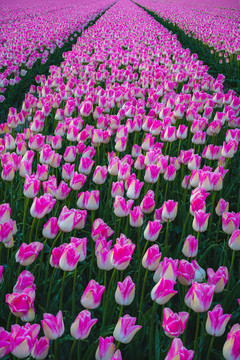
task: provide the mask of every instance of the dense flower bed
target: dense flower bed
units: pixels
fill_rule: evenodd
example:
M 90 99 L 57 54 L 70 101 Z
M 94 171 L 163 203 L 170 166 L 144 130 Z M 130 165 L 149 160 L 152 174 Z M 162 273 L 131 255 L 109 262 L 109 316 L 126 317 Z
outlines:
M 36 76 L 38 86 L 27 93 L 20 112 L 10 107 L 7 123 L 0 125 L 1 180 L 0 185 L 0 262 L 1 300 L 0 357 L 12 355 L 18 358 L 33 358 L 118 360 L 123 359 L 218 359 L 239 360 L 240 329 L 239 284 L 240 217 L 239 208 L 239 127 L 240 99 L 233 90 L 222 93 L 224 78 L 221 74 L 215 79 L 207 73 L 207 67 L 190 51 L 182 48 L 176 37 L 130 0 L 120 0 L 103 15 L 95 24 L 84 32 L 71 51 L 63 54 L 64 60 L 60 67 L 51 66 L 49 76 Z
M 239 77 L 240 49 L 240 19 L 239 14 L 240 6 L 239 2 L 232 0 L 227 2 L 222 0 L 206 0 L 202 1 L 182 0 L 178 0 L 171 2 L 164 0 L 159 1 L 147 0 L 141 0 L 135 2 L 152 11 L 165 20 L 175 25 L 180 29 L 189 37 L 199 40 L 205 46 L 207 45 L 215 58 L 215 62 L 223 69 L 227 69 L 227 74 L 231 77 L 233 72 L 237 72 Z
M 111 4 L 111 0 L 102 2 L 97 0 L 91 2 L 87 1 L 77 1 L 73 0 L 56 2 L 51 0 L 46 0 L 42 3 L 25 0 L 16 7 L 16 1 L 2 1 L 0 5 L 0 24 L 1 28 L 0 37 L 0 103 L 5 100 L 4 93 L 9 86 L 13 86 L 21 81 L 27 73 L 28 70 L 32 68 L 36 61 L 42 64 L 47 62 L 49 54 L 53 54 L 56 48 L 60 48 L 71 38 L 81 32 L 85 25 L 96 17 L 99 13 L 107 8 Z

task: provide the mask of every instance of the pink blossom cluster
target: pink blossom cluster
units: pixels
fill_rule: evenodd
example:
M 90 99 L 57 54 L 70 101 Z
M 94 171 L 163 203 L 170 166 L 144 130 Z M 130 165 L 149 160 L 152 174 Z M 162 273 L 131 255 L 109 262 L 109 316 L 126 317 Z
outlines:
M 217 61 L 223 57 L 229 62 L 234 53 L 236 55 L 238 60 L 240 60 L 239 52 L 240 50 L 240 42 L 239 13 L 240 5 L 238 1 L 234 0 L 227 1 L 221 0 L 205 0 L 200 2 L 191 0 L 177 0 L 169 3 L 167 0 L 161 0 L 156 2 L 152 0 L 139 0 L 137 3 L 156 13 L 162 18 L 176 25 L 183 30 L 185 34 L 201 41 L 204 45 L 208 45 L 213 50 L 217 53 Z
M 198 352 L 198 340 L 204 331 L 204 338 L 225 336 L 221 349 L 226 360 L 239 360 L 240 326 L 237 322 L 229 327 L 228 322 L 236 317 L 226 313 L 225 298 L 232 290 L 235 253 L 240 250 L 240 213 L 235 205 L 223 198 L 225 188 L 230 184 L 231 164 L 239 155 L 240 125 L 240 98 L 233 90 L 223 93 L 224 76 L 220 74 L 217 79 L 208 74 L 207 68 L 197 56 L 181 46 L 176 37 L 135 4 L 127 0 L 121 0 L 114 5 L 91 27 L 84 32 L 71 51 L 63 54 L 63 60 L 60 66 L 51 65 L 49 77 L 38 75 L 36 91 L 27 93 L 21 109 L 10 108 L 6 122 L 0 126 L 1 191 L 0 226 L 6 225 L 6 239 L 0 237 L 0 243 L 17 251 L 0 266 L 0 279 L 14 277 L 17 269 L 17 282 L 4 297 L 10 315 L 6 330 L 0 327 L 0 357 L 10 354 L 20 358 L 31 357 L 44 360 L 52 349 L 50 342 L 54 340 L 54 347 L 63 343 L 57 339 L 67 334 L 67 342 L 73 341 L 69 357 L 74 359 L 76 341 L 80 342 L 97 333 L 95 360 L 122 360 L 122 348 L 145 332 L 149 335 L 148 358 L 154 360 L 154 323 L 161 331 L 162 343 L 169 339 L 169 349 L 164 349 L 166 360 L 180 359 L 191 360 Z M 196 333 L 193 348 L 184 340 L 188 323 L 196 320 Z M 213 249 L 221 250 L 221 256 L 214 256 L 211 262 L 206 261 L 209 240 L 214 240 Z M 14 221 L 10 219 L 11 211 L 19 221 L 17 234 Z M 25 200 L 18 217 L 18 197 Z M 59 309 L 56 316 L 48 312 L 51 305 Z M 66 309 L 72 296 L 72 314 Z M 12 314 L 18 323 L 10 326 Z M 44 336 L 37 340 L 41 326 Z M 160 316 L 156 314 L 159 304 L 162 308 Z M 40 324 L 29 324 L 38 317 Z M 231 265 L 226 256 L 232 252 Z M 64 326 L 73 315 L 69 328 Z M 118 314 L 114 321 L 113 314 L 117 309 Z M 221 242 L 217 239 L 221 229 Z
M 17 1 L 2 1 L 0 5 L 0 21 L 1 25 L 0 44 L 0 103 L 4 101 L 4 92 L 9 86 L 13 86 L 21 81 L 38 59 L 43 65 L 48 60 L 49 54 L 53 54 L 57 48 L 62 48 L 65 42 L 71 40 L 92 20 L 101 12 L 111 5 L 111 1 L 106 1 L 103 3 L 97 0 L 90 3 L 87 1 L 80 1 L 71 0 L 70 2 L 46 0 L 43 3 L 26 1 L 19 3 L 16 10 Z

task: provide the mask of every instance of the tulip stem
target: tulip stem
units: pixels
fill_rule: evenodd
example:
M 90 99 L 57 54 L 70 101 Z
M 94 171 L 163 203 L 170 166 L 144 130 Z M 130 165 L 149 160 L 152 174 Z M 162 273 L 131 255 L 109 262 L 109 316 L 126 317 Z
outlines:
M 81 358 L 81 342 L 79 339 L 78 344 L 78 351 L 77 356 L 78 354 L 78 360 L 82 359 Z
M 120 345 L 120 341 L 118 341 L 115 351 L 115 352 L 119 349 Z
M 215 336 L 212 336 L 212 337 L 209 347 L 206 359 L 207 360 L 211 359 L 210 358 L 210 356 L 212 348 L 215 338 Z
M 208 238 L 210 237 L 212 224 L 213 220 L 214 212 L 214 208 L 216 196 L 216 191 L 214 191 L 212 195 L 212 200 L 211 213 L 209 227 L 208 234 Z
M 29 198 L 24 198 L 24 207 L 23 222 L 22 235 L 22 239 L 24 243 L 25 231 L 25 226 L 26 214 L 28 206 L 29 200 Z
M 110 292 L 112 283 L 115 276 L 116 270 L 116 269 L 115 267 L 112 273 L 110 281 L 108 287 L 107 295 L 105 305 L 103 311 L 103 315 L 102 328 L 102 330 L 105 324 L 107 310 L 109 297 L 110 297 Z
M 198 339 L 199 330 L 200 324 L 200 313 L 197 313 L 197 320 L 195 334 L 194 347 L 194 351 L 195 355 L 197 355 Z
M 37 282 L 37 286 L 39 283 L 40 277 L 42 264 L 43 260 L 45 246 L 47 241 L 47 237 L 44 242 L 43 247 L 41 254 L 41 255 L 39 266 L 38 273 Z
M 166 232 L 165 235 L 164 248 L 166 252 L 166 256 L 168 252 L 167 250 L 168 244 L 168 239 L 169 225 L 169 219 L 167 222 Z
M 137 285 L 136 290 L 137 288 L 137 295 L 139 294 L 140 280 L 141 273 L 142 259 L 144 255 L 148 245 L 148 241 L 147 240 L 143 250 L 142 254 L 138 262 L 139 263 L 138 270 Z M 136 296 L 136 301 L 138 297 L 139 296 Z
M 169 181 L 168 180 L 166 186 L 165 191 L 164 200 L 165 202 L 167 198 L 167 194 Z
M 7 322 L 7 325 L 6 330 L 9 331 L 10 330 L 10 326 L 11 318 L 12 314 L 10 310 Z
M 70 353 L 69 360 L 72 360 L 73 356 L 74 349 L 77 341 L 76 338 L 73 342 L 73 343 L 71 347 Z
M 10 183 L 10 189 L 11 203 L 11 210 L 13 213 L 14 208 L 13 210 L 13 179 Z
M 179 255 L 179 250 L 182 244 L 185 232 L 186 226 L 188 222 L 188 217 L 189 219 L 190 212 L 188 212 L 188 214 L 184 223 L 184 224 L 181 237 L 178 248 L 178 253 Z
M 60 297 L 59 310 L 63 310 L 62 309 L 63 298 L 64 286 L 66 275 L 66 273 L 68 272 L 64 271 L 62 280 L 62 284 Z
M 45 298 L 45 294 L 47 286 L 47 282 L 49 269 L 49 263 L 52 251 L 58 239 L 61 234 L 61 230 L 58 235 L 56 237 L 51 247 L 47 260 L 47 266 L 45 275 L 44 284 L 44 289 L 43 294 L 44 294 L 43 298 Z
M 186 346 L 186 341 L 187 331 L 188 325 L 188 321 L 187 321 L 184 332 L 183 341 L 183 345 Z M 189 308 L 188 312 L 189 316 L 191 312 L 191 308 Z
M 156 357 L 152 355 L 153 349 L 153 332 L 155 316 L 156 308 L 157 303 L 154 300 L 152 308 L 152 313 L 150 329 L 149 338 L 149 354 L 148 359 L 151 360 L 155 358 Z
M 124 305 L 121 305 L 119 313 L 118 319 L 122 316 Z
M 226 290 L 228 291 L 230 286 L 232 272 L 233 270 L 234 261 L 235 257 L 235 250 L 233 250 L 232 253 L 231 263 L 230 268 L 229 275 L 229 279 Z
M 54 359 L 58 359 L 58 347 L 57 338 L 54 342 Z
M 47 309 L 49 304 L 51 292 L 52 284 L 55 272 L 56 272 L 56 268 L 54 268 L 52 274 L 50 282 L 48 291 L 47 300 L 46 304 L 45 309 Z
M 36 217 L 35 216 L 32 222 L 30 233 L 29 238 L 29 245 L 32 241 L 32 235 L 34 227 L 36 221 Z
M 143 283 L 142 288 L 140 301 L 139 310 L 140 318 L 141 316 L 142 308 L 143 304 L 145 289 L 146 281 L 148 273 L 148 269 L 146 269 Z
M 72 318 L 74 321 L 75 317 L 75 300 L 76 286 L 77 270 L 77 265 L 74 271 L 74 277 L 73 286 L 72 301 Z

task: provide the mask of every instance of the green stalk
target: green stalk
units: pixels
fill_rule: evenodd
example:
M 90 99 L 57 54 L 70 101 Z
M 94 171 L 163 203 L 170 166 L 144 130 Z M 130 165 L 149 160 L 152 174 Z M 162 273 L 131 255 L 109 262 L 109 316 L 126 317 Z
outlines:
M 148 360 L 151 360 L 155 358 L 155 355 L 153 353 L 153 334 L 154 324 L 156 308 L 157 303 L 154 300 L 152 308 L 152 313 L 150 329 L 149 338 L 149 353 Z
M 210 237 L 212 224 L 213 220 L 214 212 L 214 208 L 216 196 L 216 191 L 214 191 L 212 195 L 212 200 L 211 213 L 209 227 L 208 234 L 208 238 Z
M 197 354 L 198 338 L 200 323 L 200 313 L 197 313 L 197 320 L 195 333 L 194 348 L 194 352 L 196 356 Z
M 167 222 L 166 232 L 165 235 L 164 248 L 166 252 L 166 256 L 168 252 L 167 250 L 168 244 L 168 239 L 169 225 L 169 219 Z
M 231 263 L 230 268 L 229 275 L 229 279 L 226 290 L 228 291 L 230 286 L 232 272 L 233 270 L 234 261 L 235 257 L 235 250 L 233 250 L 232 253 Z
M 54 275 L 56 271 L 56 268 L 54 268 L 52 274 L 50 282 L 47 296 L 47 300 L 45 308 L 47 311 L 49 303 L 50 299 L 51 292 L 52 286 Z
M 147 240 L 143 250 L 142 254 L 138 263 L 139 264 L 138 266 L 138 270 L 137 285 L 136 290 L 137 288 L 137 295 L 138 295 L 140 286 L 141 269 L 142 267 L 142 259 L 146 251 L 148 245 L 148 241 Z M 138 297 L 138 296 L 136 296 L 136 301 Z
M 188 214 L 184 223 L 184 224 L 181 236 L 178 247 L 178 255 L 179 253 L 179 249 L 181 248 L 185 232 L 188 221 L 189 215 L 190 217 L 190 212 L 188 212 Z
M 69 360 L 72 360 L 73 358 L 74 349 L 77 341 L 78 340 L 74 339 L 70 352 Z
M 140 318 L 141 316 L 143 303 L 145 291 L 146 282 L 148 273 L 148 269 L 146 269 L 143 283 L 142 288 L 140 301 L 139 310 Z
M 211 359 L 210 358 L 210 356 L 212 348 L 215 338 L 215 336 L 212 336 L 212 337 L 209 347 L 206 359 L 207 360 Z
M 108 305 L 109 298 L 113 280 L 115 276 L 116 270 L 116 269 L 115 267 L 112 273 L 110 281 L 108 287 L 107 295 L 105 305 L 103 309 L 103 314 L 102 329 L 104 328 L 106 317 Z
M 26 214 L 27 210 L 29 201 L 29 200 L 30 199 L 25 197 L 24 200 L 24 208 L 23 221 L 22 236 L 23 242 L 24 240 L 25 234 L 25 230 Z
M 31 242 L 32 239 L 32 235 L 34 227 L 36 220 L 35 216 L 32 222 L 30 233 L 29 238 L 29 245 L 32 241 Z
M 59 310 L 62 310 L 63 297 L 64 289 L 64 285 L 67 272 L 65 271 L 64 270 L 62 281 L 61 291 L 60 298 L 59 306 Z
M 47 241 L 47 238 L 46 238 L 43 245 L 43 249 L 42 249 L 40 261 L 39 266 L 37 281 L 37 286 L 39 283 L 40 277 L 42 264 L 43 260 L 44 253 L 44 249 Z M 38 289 L 38 286 L 37 287 Z
M 164 202 L 165 200 L 166 202 L 168 188 L 169 181 L 168 180 L 165 188 Z
M 75 300 L 76 286 L 77 270 L 77 265 L 74 271 L 74 277 L 73 286 L 72 301 L 72 318 L 74 322 L 75 316 Z

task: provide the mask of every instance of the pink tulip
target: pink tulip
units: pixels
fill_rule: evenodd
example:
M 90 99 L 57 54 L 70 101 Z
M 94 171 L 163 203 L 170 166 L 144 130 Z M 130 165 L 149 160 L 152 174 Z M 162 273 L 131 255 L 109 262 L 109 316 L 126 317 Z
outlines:
M 196 282 L 193 282 L 190 288 L 185 297 L 185 304 L 195 312 L 203 312 L 207 311 L 210 307 L 212 302 L 215 286 L 214 285 L 200 284 Z
M 24 243 L 21 245 L 15 256 L 16 260 L 16 262 L 19 262 L 22 266 L 26 266 L 30 265 L 35 261 L 37 257 L 39 252 L 43 249 L 43 244 L 39 242 L 32 242 L 32 243 L 28 245 L 29 244 Z
M 87 210 L 93 211 L 98 209 L 99 205 L 99 198 L 100 194 L 99 190 L 93 190 L 90 192 L 86 191 L 84 194 L 84 205 Z
M 1 224 L 5 223 L 9 221 L 11 216 L 11 209 L 9 204 L 7 203 L 0 205 L 0 224 Z
M 143 213 L 149 214 L 150 213 L 154 210 L 155 206 L 154 196 L 155 196 L 154 192 L 151 190 L 150 189 L 144 197 L 140 205 L 141 208 Z
M 113 336 L 108 337 L 104 338 L 100 336 L 99 339 L 99 345 L 96 352 L 95 357 L 96 360 L 108 360 L 113 358 L 111 357 L 115 354 L 114 353 L 116 347 L 113 342 L 114 340 Z
M 184 244 L 182 249 L 182 253 L 187 257 L 195 257 L 197 255 L 198 251 L 198 239 L 191 235 L 187 235 L 189 236 L 185 239 Z
M 91 235 L 93 240 L 96 241 L 97 238 L 100 237 L 109 238 L 112 234 L 113 236 L 114 231 L 100 218 L 96 219 L 95 219 L 92 226 L 92 231 Z
M 84 310 L 80 312 L 71 326 L 70 331 L 72 337 L 78 340 L 82 340 L 86 339 L 89 335 L 92 328 L 96 323 L 99 320 L 95 319 L 91 319 L 91 314 L 88 310 Z
M 82 238 L 71 237 L 70 242 L 70 243 L 75 245 L 77 251 L 80 257 L 79 256 L 78 262 L 81 262 L 85 260 L 87 252 L 87 239 L 86 237 Z
M 137 206 L 132 209 L 134 210 L 130 210 L 129 219 L 130 225 L 133 227 L 141 227 L 143 223 L 143 214 L 140 206 Z
M 239 352 L 240 332 L 240 324 L 238 323 L 237 323 L 233 325 L 230 331 L 227 336 L 227 339 L 223 347 L 223 355 L 226 360 L 239 360 Z
M 162 217 L 164 221 L 173 221 L 176 217 L 177 216 L 178 202 L 174 202 L 173 200 L 167 200 L 169 201 L 164 201 L 162 213 Z
M 47 337 L 42 337 L 38 340 L 37 338 L 36 341 L 31 352 L 31 356 L 35 359 L 39 360 L 44 359 L 47 357 L 49 351 L 50 341 Z
M 42 233 L 45 238 L 50 239 L 54 239 L 56 236 L 59 230 L 58 221 L 56 217 L 51 217 L 43 227 Z
M 236 213 L 232 212 L 224 212 L 222 216 L 222 228 L 224 232 L 230 235 L 234 232 L 233 231 L 238 229 L 239 227 L 239 217 Z
M 170 349 L 165 359 L 166 360 L 180 359 L 183 360 L 192 360 L 194 356 L 194 351 L 192 350 L 188 350 L 184 347 L 182 342 L 180 339 L 176 338 L 174 338 L 171 345 Z
M 13 289 L 13 292 L 16 293 L 23 293 L 25 289 L 30 288 L 34 290 L 36 289 L 36 285 L 34 283 L 35 278 L 34 277 L 29 271 L 25 270 L 18 275 L 17 281 Z
M 39 219 L 43 218 L 46 214 L 50 213 L 56 202 L 56 200 L 52 198 L 53 197 L 49 194 L 43 194 L 45 195 L 38 197 L 40 198 L 35 197 L 33 201 L 32 205 L 30 209 L 31 216 L 35 217 Z
M 240 249 L 240 230 L 234 230 L 232 233 L 231 238 L 230 236 L 228 244 L 230 248 L 234 251 L 239 251 Z
M 130 263 L 132 257 L 133 251 L 134 253 L 135 245 L 133 244 L 127 244 L 121 245 L 118 243 L 114 245 L 114 246 L 111 259 L 111 263 L 115 269 L 116 268 L 118 270 L 124 270 L 127 268 Z
M 157 283 L 163 276 L 165 279 L 169 279 L 175 281 L 176 281 L 177 277 L 177 272 L 179 261 L 178 259 L 174 260 L 171 258 L 164 257 L 162 261 L 160 263 L 154 274 L 153 280 Z
M 70 187 L 74 190 L 75 190 L 79 191 L 83 186 L 86 181 L 87 177 L 88 176 L 81 174 L 79 174 L 76 172 L 75 171 L 70 181 Z
M 5 331 L 3 327 L 0 327 L 0 358 L 2 358 L 11 352 L 12 350 L 11 333 Z
M 159 251 L 159 246 L 155 244 L 149 248 L 148 249 L 144 255 L 142 259 L 142 266 L 150 271 L 154 271 L 156 270 L 158 266 L 162 255 Z
M 160 167 L 154 164 L 149 164 L 151 165 L 147 165 L 146 168 L 144 177 L 144 181 L 148 183 L 156 183 L 158 180 L 160 171 Z
M 47 180 L 48 174 L 48 165 L 42 164 L 44 165 L 37 164 L 37 168 L 36 177 L 41 181 L 43 181 Z
M 193 229 L 197 232 L 203 232 L 207 230 L 208 222 L 208 220 L 211 214 L 209 213 L 205 213 L 205 211 L 203 210 L 199 210 L 194 213 L 194 217 L 192 225 Z
M 36 341 L 38 335 L 40 331 L 40 325 L 36 324 L 31 325 L 27 322 L 24 326 L 20 326 L 16 324 L 11 326 L 11 331 L 12 355 L 16 357 L 21 359 L 23 358 L 27 358 L 30 354 Z
M 160 232 L 162 228 L 162 223 L 161 225 L 160 220 L 154 220 L 152 221 L 148 221 L 148 223 L 145 229 L 144 234 L 144 238 L 148 241 L 156 241 L 158 238 Z
M 66 182 L 62 181 L 61 181 L 57 189 L 56 190 L 55 196 L 57 200 L 65 200 L 70 192 L 71 190 L 70 186 L 69 188 Z
M 209 335 L 214 336 L 222 336 L 224 333 L 227 325 L 231 317 L 231 315 L 225 314 L 227 315 L 223 315 L 223 310 L 220 304 L 219 304 L 214 307 L 212 311 L 208 311 L 208 315 L 206 323 L 206 330 Z
M 208 278 L 208 284 L 211 285 L 215 285 L 215 289 L 214 291 L 215 293 L 219 293 L 223 291 L 225 286 L 228 281 L 228 270 L 226 267 L 222 266 L 221 265 L 215 274 L 214 270 L 212 268 L 208 268 L 207 270 Z
M 140 193 L 141 190 L 144 184 L 144 182 L 140 182 L 138 179 L 131 181 L 129 188 L 128 186 L 127 194 L 126 194 L 128 198 L 133 199 L 137 199 L 139 197 Z
M 167 307 L 163 309 L 163 321 L 162 326 L 164 330 L 166 335 L 171 338 L 179 337 L 184 332 L 189 315 L 187 312 L 179 312 L 179 314 L 175 313 L 169 308 L 168 309 Z
M 163 276 L 159 281 L 153 288 L 151 291 L 151 299 L 157 303 L 157 304 L 162 305 L 168 302 L 177 292 L 177 291 L 173 289 L 173 288 L 176 283 L 176 282 L 172 280 L 166 279 Z
M 62 336 L 64 332 L 64 324 L 62 315 L 62 311 L 59 311 L 56 316 L 56 317 L 53 315 L 48 313 L 44 313 L 43 316 L 43 320 L 41 320 L 41 324 L 43 329 L 44 335 L 50 340 L 54 340 Z
M 16 293 L 8 294 L 6 296 L 6 302 L 9 306 L 11 313 L 17 317 L 21 317 L 22 321 L 33 321 L 35 317 L 34 301 L 35 299 L 35 290 L 30 288 L 29 288 L 22 290 L 24 291 L 20 294 Z
M 60 268 L 59 264 L 61 256 L 62 256 L 64 250 L 67 246 L 68 244 L 65 243 L 61 245 L 60 246 L 53 249 L 51 255 L 49 262 L 51 266 L 56 268 Z
M 72 243 L 66 246 L 59 260 L 59 267 L 64 271 L 73 271 L 76 267 L 80 257 L 79 251 L 78 253 L 76 246 Z
M 94 164 L 94 161 L 87 157 L 81 157 L 78 170 L 81 174 L 87 175 L 90 174 L 91 171 Z
M 30 198 L 35 198 L 39 190 L 40 186 L 40 182 L 35 175 L 26 175 L 25 177 L 24 190 L 23 192 L 25 197 Z
M 179 266 L 177 274 L 178 278 L 178 280 L 182 285 L 187 286 L 191 285 L 194 280 L 195 276 L 195 270 L 192 264 L 187 261 L 188 260 L 181 259 L 179 262 Z
M 88 309 L 94 309 L 98 307 L 99 307 L 101 300 L 102 295 L 105 289 L 105 286 L 102 286 L 98 284 L 95 280 L 91 280 L 88 284 L 81 298 L 81 305 Z
M 228 212 L 229 208 L 229 202 L 226 202 L 222 197 L 218 202 L 218 203 L 215 209 L 216 213 L 218 216 L 222 216 L 224 212 Z
M 114 214 L 119 217 L 123 217 L 128 216 L 131 208 L 134 202 L 134 200 L 130 200 L 126 201 L 123 197 L 116 195 L 114 203 Z
M 58 225 L 60 229 L 64 232 L 71 232 L 75 226 L 76 224 L 76 213 L 75 209 L 68 209 L 67 206 L 65 206 L 63 207 L 58 219 Z
M 130 316 L 130 315 L 127 314 L 122 317 L 120 317 L 116 325 L 114 330 L 113 335 L 116 340 L 122 343 L 126 344 L 130 342 L 138 331 L 143 327 L 139 325 L 135 325 L 136 321 L 136 318 Z
M 118 282 L 118 285 L 115 294 L 115 301 L 118 303 L 116 304 L 127 306 L 131 304 L 133 302 L 135 294 L 135 285 L 133 282 L 131 277 L 129 276 L 127 276 L 124 280 L 123 282 Z

